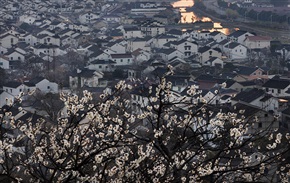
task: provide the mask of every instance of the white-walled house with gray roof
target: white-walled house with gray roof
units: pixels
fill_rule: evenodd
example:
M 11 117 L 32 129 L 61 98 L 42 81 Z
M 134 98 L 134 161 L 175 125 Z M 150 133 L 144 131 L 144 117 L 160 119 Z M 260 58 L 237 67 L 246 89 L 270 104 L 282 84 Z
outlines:
M 184 54 L 184 58 L 185 56 L 186 58 L 192 56 L 190 55 L 194 55 L 197 54 L 198 50 L 198 46 L 197 43 L 188 41 L 183 39 L 182 40 L 170 42 L 164 45 L 164 46 L 168 46 L 168 47 L 176 49 Z
M 50 82 L 50 81 L 42 77 L 37 77 L 32 79 L 31 78 L 28 82 L 24 82 L 25 85 L 33 87 L 35 86 L 35 88 L 40 90 L 41 92 L 48 93 L 58 93 L 58 84 L 54 82 Z
M 206 46 L 204 47 L 199 48 L 198 53 L 198 60 L 202 65 L 206 65 L 205 62 L 209 60 L 212 57 L 216 57 L 221 59 L 222 55 L 221 51 L 219 49 L 215 48 L 213 49 L 209 47 Z
M 215 32 L 211 32 L 209 35 L 209 38 L 211 38 L 217 42 L 221 42 L 223 40 L 227 39 L 227 37 L 224 33 L 217 31 L 213 31 Z
M 14 45 L 18 43 L 19 39 L 17 36 L 10 34 L 7 34 L 0 36 L 0 45 L 6 48 L 10 48 Z
M 9 62 L 10 62 L 8 58 L 6 57 L 2 57 L 4 56 L 0 57 L 0 68 L 6 69 L 10 69 L 10 65 Z
M 225 55 L 227 55 L 227 57 L 231 60 L 244 60 L 248 58 L 247 49 L 248 51 L 247 47 L 239 43 L 235 42 L 231 42 L 226 45 L 225 44 L 224 51 Z
M 14 96 L 18 96 L 21 92 L 26 93 L 31 91 L 37 88 L 34 86 L 35 87 L 31 86 L 28 86 L 24 84 L 19 82 L 11 81 L 12 82 L 7 82 L 9 83 L 4 84 L 3 89 L 5 91 L 11 95 Z
M 173 48 L 169 48 L 167 49 L 163 49 L 157 50 L 159 51 L 157 53 L 161 56 L 163 60 L 168 61 L 174 58 L 175 57 L 182 58 L 182 59 L 184 58 L 184 54 L 178 50 L 177 50 Z
M 290 96 L 290 81 L 289 79 L 285 79 L 273 78 L 274 79 L 269 79 L 267 82 L 262 85 L 263 89 L 269 94 L 270 94 L 275 97 L 281 97 Z
M 177 37 L 163 34 L 162 35 L 158 35 L 153 38 L 153 41 L 152 46 L 156 48 L 163 48 L 166 43 L 173 41 L 177 41 L 178 38 Z
M 14 96 L 5 91 L 0 91 L 0 108 L 6 105 L 9 105 L 11 101 L 12 104 L 14 101 Z

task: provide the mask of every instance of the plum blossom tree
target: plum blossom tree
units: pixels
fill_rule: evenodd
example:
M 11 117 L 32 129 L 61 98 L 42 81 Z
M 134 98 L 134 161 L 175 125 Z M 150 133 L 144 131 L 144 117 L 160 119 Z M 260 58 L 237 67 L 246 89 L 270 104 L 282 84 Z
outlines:
M 166 77 L 173 73 L 170 66 L 168 72 L 157 82 L 148 87 L 137 88 L 121 80 L 110 94 L 105 92 L 101 94 L 99 102 L 94 101 L 91 93 L 84 91 L 81 99 L 76 95 L 62 94 L 60 98 L 64 103 L 65 109 L 56 122 L 49 122 L 44 118 L 40 118 L 34 121 L 30 118 L 20 122 L 9 110 L 3 111 L 1 116 L 0 163 L 0 174 L 11 181 L 38 182 L 283 182 L 287 182 L 289 174 L 289 164 L 287 156 L 289 152 L 289 134 L 283 134 L 273 129 L 270 125 L 265 129 L 249 133 L 248 129 L 258 122 L 258 118 L 254 116 L 243 116 L 243 111 L 232 111 L 224 109 L 218 109 L 200 96 L 200 91 L 194 86 L 188 87 L 186 94 L 175 93 L 172 89 L 172 83 L 166 81 Z M 136 90 L 144 95 L 135 106 L 129 93 Z M 16 99 L 21 100 L 21 95 Z

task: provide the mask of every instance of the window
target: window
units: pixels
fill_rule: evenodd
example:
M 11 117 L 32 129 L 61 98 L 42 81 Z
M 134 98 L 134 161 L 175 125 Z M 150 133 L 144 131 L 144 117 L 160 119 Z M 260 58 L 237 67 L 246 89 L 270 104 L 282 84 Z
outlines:
M 22 58 L 18 57 L 18 61 L 19 60 Z
M 123 62 L 123 59 L 121 59 L 120 62 Z
M 15 43 L 14 42 L 14 39 L 12 37 L 11 39 L 11 44 Z
M 265 112 L 264 117 L 268 117 L 268 114 L 266 113 Z
M 269 88 L 266 88 L 266 92 L 269 92 Z
M 278 89 L 278 93 L 280 94 L 281 93 L 281 89 Z
M 22 92 L 22 89 L 19 89 L 19 92 Z
M 102 67 L 100 64 L 99 66 L 100 70 Z
M 260 128 L 262 128 L 262 123 L 260 121 L 258 124 L 259 129 Z

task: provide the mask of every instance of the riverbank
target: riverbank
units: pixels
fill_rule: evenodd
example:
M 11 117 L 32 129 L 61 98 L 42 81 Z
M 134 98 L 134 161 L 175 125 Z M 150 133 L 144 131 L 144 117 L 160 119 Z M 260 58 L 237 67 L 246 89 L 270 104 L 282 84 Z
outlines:
M 223 27 L 227 27 L 231 29 L 237 28 L 251 32 L 255 32 L 256 34 L 261 35 L 269 36 L 276 40 L 278 40 L 284 43 L 290 43 L 290 37 L 289 30 L 287 29 L 277 29 L 275 25 L 274 24 L 270 25 L 268 24 L 271 24 L 267 22 L 262 24 L 252 21 L 247 22 L 239 21 L 232 21 L 228 20 L 225 18 L 220 18 L 220 15 L 219 15 L 212 10 L 204 10 L 207 8 L 200 8 L 196 6 L 186 9 L 189 11 L 193 11 L 197 13 L 201 16 L 209 17 L 212 21 L 216 22 L 220 22 Z

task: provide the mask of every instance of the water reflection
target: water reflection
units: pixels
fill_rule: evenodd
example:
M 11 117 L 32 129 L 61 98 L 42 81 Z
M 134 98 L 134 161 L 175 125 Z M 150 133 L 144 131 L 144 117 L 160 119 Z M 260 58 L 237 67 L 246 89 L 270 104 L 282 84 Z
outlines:
M 194 12 L 187 12 L 186 7 L 191 7 L 194 5 L 194 1 L 192 0 L 180 0 L 173 3 L 172 4 L 173 7 L 178 8 L 181 14 L 181 18 L 180 23 L 193 23 L 197 21 L 204 21 L 202 22 L 213 21 L 208 17 L 204 17 L 196 15 Z M 221 23 L 214 22 L 214 27 L 208 31 L 218 31 L 228 35 L 231 33 L 230 29 L 221 27 Z
M 201 17 L 197 16 L 194 12 L 188 12 L 187 13 L 186 8 L 180 8 L 181 16 L 181 21 L 179 22 L 184 23 L 193 23 L 197 21 L 204 21 L 202 22 L 213 21 L 208 17 Z
M 177 1 L 173 3 L 172 2 L 172 6 L 175 8 L 184 7 L 192 7 L 194 4 L 194 0 L 181 0 Z

